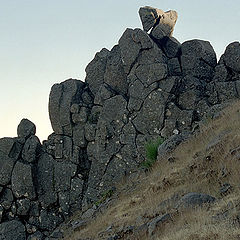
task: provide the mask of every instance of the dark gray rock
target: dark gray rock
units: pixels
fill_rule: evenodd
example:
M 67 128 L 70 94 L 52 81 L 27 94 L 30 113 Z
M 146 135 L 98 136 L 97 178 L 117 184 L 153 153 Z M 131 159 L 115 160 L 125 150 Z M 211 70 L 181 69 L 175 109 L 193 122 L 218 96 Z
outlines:
M 84 133 L 85 131 L 85 136 L 86 140 L 90 142 L 90 141 L 94 141 L 96 132 L 96 124 L 92 124 L 88 122 L 87 122 L 85 126 L 85 130 Z
M 30 120 L 26 119 L 22 119 L 20 123 L 17 128 L 17 133 L 19 138 L 20 137 L 27 139 L 29 136 L 34 135 L 35 135 L 36 131 L 36 127 L 34 123 L 33 124 Z
M 165 12 L 159 9 L 154 8 L 147 6 L 146 7 L 142 7 L 139 9 L 139 13 L 140 17 L 143 27 L 144 31 L 148 32 L 149 30 L 153 28 L 155 29 L 156 28 L 155 26 L 159 27 L 160 26 L 165 35 L 165 36 L 169 36 L 172 34 L 175 24 L 177 20 L 177 12 L 172 10 Z
M 71 179 L 71 188 L 69 194 L 70 200 L 70 204 L 72 209 L 79 209 L 81 207 L 81 203 L 83 195 L 82 196 L 83 192 L 84 180 L 81 179 L 77 177 L 75 177 Z
M 0 208 L 0 223 L 2 222 L 3 212 L 4 214 L 4 209 L 1 205 Z
M 165 13 L 162 10 L 154 8 L 148 6 L 144 7 L 141 7 L 139 10 L 139 14 L 143 27 L 144 31 L 148 32 L 157 22 L 157 21 L 161 15 L 162 16 Z
M 95 96 L 94 100 L 94 104 L 99 105 L 103 105 L 105 101 L 106 100 L 114 96 L 115 94 L 113 90 L 106 84 L 102 84 L 99 88 Z
M 104 81 L 104 77 L 106 66 L 107 59 L 110 51 L 105 48 L 102 49 L 102 50 L 95 55 L 94 59 L 90 62 L 86 68 L 86 77 L 85 82 L 88 84 L 91 91 L 94 95 L 96 94 L 99 88 L 103 83 Z
M 72 177 L 76 174 L 77 168 L 78 167 L 74 164 L 62 162 L 54 162 L 54 174 L 53 172 L 54 178 L 54 187 L 55 191 L 59 192 L 62 191 L 66 191 L 70 190 L 71 181 L 71 177 Z
M 180 144 L 188 138 L 190 136 L 187 134 L 176 134 L 174 135 L 173 135 L 163 142 L 158 148 L 158 157 L 161 157 L 171 152 Z
M 150 85 L 155 82 L 159 81 L 167 77 L 167 65 L 163 63 L 154 63 L 156 64 L 146 65 L 141 65 L 137 67 L 136 71 L 136 75 L 139 80 L 145 85 Z
M 10 209 L 12 205 L 14 198 L 13 200 L 13 195 L 11 190 L 7 188 L 3 190 L 1 194 L 0 201 L 0 205 L 6 210 Z
M 213 79 L 214 82 L 219 82 L 226 81 L 228 80 L 228 76 L 229 74 L 227 69 L 225 65 L 224 64 L 220 64 L 216 66 L 215 69 L 215 73 Z
M 72 126 L 71 111 L 71 107 L 75 102 L 72 101 L 76 99 L 76 95 L 78 95 L 82 92 L 85 85 L 82 81 L 71 79 L 69 79 L 59 84 L 55 84 L 51 89 L 50 95 L 49 98 L 49 113 L 51 124 L 53 129 L 56 134 L 63 134 L 68 136 L 72 136 Z
M 23 148 L 22 155 L 23 160 L 24 160 L 31 163 L 32 162 L 34 162 L 38 156 L 41 150 L 41 144 L 37 136 L 31 135 L 26 141 Z
M 198 40 L 189 40 L 191 41 L 187 41 L 182 44 L 182 49 L 181 64 L 182 66 L 183 74 L 187 75 L 188 74 L 195 77 L 202 79 L 205 79 L 209 81 L 212 79 L 214 72 L 214 68 L 217 64 L 216 55 L 213 48 L 209 42 L 208 41 Z
M 10 181 L 13 168 L 15 161 L 13 158 L 10 158 L 5 154 L 0 151 L 0 184 L 3 185 L 7 185 Z
M 222 103 L 232 99 L 238 98 L 238 94 L 236 89 L 236 85 L 234 81 L 233 83 L 232 81 L 230 82 L 216 82 L 215 85 L 216 93 L 217 91 L 218 100 Z
M 167 57 L 172 58 L 179 57 L 181 53 L 181 45 L 179 41 L 173 37 L 168 37 L 164 38 L 161 44 L 161 46 L 163 50 Z
M 138 131 L 144 134 L 148 134 L 149 133 L 154 135 L 155 134 L 159 134 L 161 129 L 163 126 L 164 118 L 165 106 L 167 102 L 169 95 L 170 94 L 166 93 L 156 90 L 151 93 L 146 99 L 143 104 L 142 108 L 135 119 L 134 118 L 133 123 Z
M 223 56 L 223 61 L 227 67 L 228 67 L 232 70 L 238 72 L 240 72 L 240 43 L 238 42 L 234 42 L 230 44 L 229 44 L 226 49 Z
M 131 69 L 133 64 L 138 56 L 142 45 L 134 41 L 134 30 L 128 28 L 123 34 L 119 41 L 119 45 L 121 53 L 123 63 L 124 71 L 128 74 Z
M 38 161 L 37 169 L 37 173 L 38 189 L 37 187 L 39 200 L 43 207 L 47 207 L 57 201 L 57 195 L 55 191 L 54 169 L 54 164 L 55 162 L 53 158 L 48 154 L 44 153 L 40 157 Z
M 19 221 L 15 220 L 11 221 L 5 222 L 1 224 L 0 225 L 0 239 L 5 240 L 26 240 L 26 236 L 25 229 L 24 225 Z
M 182 71 L 180 63 L 178 58 L 172 58 L 168 60 L 168 70 L 169 76 L 177 76 L 182 75 Z
M 85 136 L 85 130 L 84 125 L 80 124 L 76 124 L 73 128 L 73 135 L 72 140 L 73 138 L 73 144 L 75 145 L 83 148 L 86 147 L 87 143 Z
M 73 150 L 73 141 L 71 137 L 60 135 L 53 133 L 48 138 L 48 139 L 44 144 L 48 153 L 50 154 L 56 159 L 60 161 L 68 161 L 72 158 Z
M 167 62 L 167 58 L 161 49 L 154 43 L 153 48 L 145 50 L 142 50 L 139 55 L 138 60 L 137 59 L 138 64 L 148 64 L 161 63 L 165 63 Z
M 40 231 L 38 231 L 28 236 L 27 240 L 44 240 L 45 237 L 44 236 Z
M 5 137 L 0 139 L 0 152 L 5 153 L 8 157 L 18 159 L 18 158 L 20 154 L 22 149 L 22 145 L 18 140 L 17 138 L 16 138 Z
M 29 216 L 34 216 L 36 217 L 40 215 L 40 210 L 39 212 L 40 207 L 38 206 L 40 205 L 38 201 L 31 201 L 30 205 Z
M 47 210 L 42 210 L 40 214 L 40 229 L 49 231 L 53 231 L 63 220 L 60 214 L 56 214 L 56 213 L 52 211 L 48 212 Z
M 23 199 L 21 199 L 17 200 L 17 215 L 24 216 L 28 215 L 29 209 L 30 211 L 31 204 L 30 200 L 25 198 Z
M 172 219 L 170 214 L 165 214 L 161 216 L 155 217 L 152 221 L 147 224 L 148 226 L 148 234 L 150 238 L 157 230 L 157 228 L 158 228 L 165 223 L 171 221 Z
M 63 230 L 59 229 L 57 229 L 53 231 L 50 236 L 51 239 L 63 239 L 64 237 Z
M 107 59 L 106 70 L 104 76 L 104 82 L 108 84 L 112 89 L 121 94 L 126 94 L 127 92 L 127 86 L 128 88 L 127 82 L 126 73 L 125 73 L 123 64 L 122 59 L 121 50 L 119 46 L 117 45 L 113 47 Z
M 28 198 L 32 200 L 36 197 L 35 188 L 33 181 L 33 175 L 32 168 L 30 165 L 19 162 L 18 161 L 15 165 L 13 170 L 11 182 L 12 182 L 12 190 L 16 198 L 24 197 Z
M 125 72 L 126 73 L 128 74 L 133 66 L 138 56 L 141 49 L 148 49 L 153 47 L 153 43 L 151 39 L 148 35 L 147 33 L 146 33 L 140 29 L 127 29 L 122 36 L 119 41 L 119 45 L 121 52 L 122 59 Z
M 216 198 L 206 194 L 198 193 L 188 193 L 182 197 L 177 205 L 177 208 L 194 208 L 200 206 L 202 206 L 206 204 L 214 203 L 216 200 Z

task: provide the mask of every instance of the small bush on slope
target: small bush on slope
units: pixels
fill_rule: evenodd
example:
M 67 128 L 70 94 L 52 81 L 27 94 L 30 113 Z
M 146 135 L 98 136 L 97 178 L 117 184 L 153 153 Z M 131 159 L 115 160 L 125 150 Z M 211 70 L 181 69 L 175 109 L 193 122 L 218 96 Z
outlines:
M 147 169 L 151 168 L 154 163 L 156 162 L 158 153 L 158 148 L 164 141 L 164 139 L 160 137 L 158 139 L 147 142 L 145 146 L 146 155 L 146 159 L 145 161 L 141 163 L 141 167 Z

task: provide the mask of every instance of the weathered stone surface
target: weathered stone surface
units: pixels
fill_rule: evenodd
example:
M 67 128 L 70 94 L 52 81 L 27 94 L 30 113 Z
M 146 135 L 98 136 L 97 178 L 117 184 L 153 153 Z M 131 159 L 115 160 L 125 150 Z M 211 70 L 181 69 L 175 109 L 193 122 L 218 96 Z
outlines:
M 84 83 L 78 80 L 73 79 L 69 79 L 59 84 L 55 84 L 51 89 L 49 100 L 49 113 L 50 119 L 52 126 L 53 129 L 56 134 L 63 134 L 68 136 L 72 136 L 71 107 L 74 102 L 73 101 L 79 93 L 81 93 L 84 86 Z
M 19 125 L 18 126 L 17 131 L 18 137 L 21 137 L 27 139 L 29 136 L 34 135 L 35 135 L 36 131 L 36 127 L 35 124 L 30 121 L 31 120 L 26 119 L 22 119 Z
M 27 240 L 43 240 L 45 238 L 43 234 L 39 231 L 36 232 L 28 236 Z
M 180 63 L 178 58 L 172 58 L 168 60 L 168 71 L 170 76 L 177 76 L 182 75 L 182 71 Z
M 153 43 L 149 36 L 143 31 L 139 29 L 127 29 L 122 36 L 119 41 L 119 45 L 121 52 L 122 59 L 125 72 L 125 73 L 129 73 L 138 56 L 141 49 L 146 49 L 151 48 L 153 47 Z
M 228 71 L 225 65 L 224 64 L 220 64 L 216 66 L 215 69 L 215 73 L 213 79 L 214 83 L 215 82 L 227 81 L 228 79 Z
M 163 50 L 167 57 L 172 58 L 179 57 L 181 53 L 181 45 L 179 41 L 173 37 L 168 37 L 164 38 L 161 44 L 161 46 Z
M 177 12 L 172 10 L 165 12 L 162 10 L 147 6 L 145 7 L 141 7 L 139 11 L 140 19 L 141 19 L 144 31 L 148 32 L 150 29 L 155 28 L 160 26 L 165 35 L 163 36 L 170 36 L 172 33 L 176 22 L 178 17 Z
M 214 72 L 214 68 L 217 64 L 216 55 L 213 49 L 213 48 L 209 42 L 201 40 L 189 40 L 191 41 L 187 41 L 182 44 L 182 54 L 181 59 L 182 69 L 184 74 L 188 74 L 195 77 L 202 79 L 206 79 L 210 81 L 212 79 Z
M 145 64 L 162 63 L 166 63 L 167 59 L 167 58 L 161 49 L 160 49 L 155 42 L 153 48 L 144 50 L 141 51 L 138 58 L 138 64 Z
M 46 151 L 50 154 L 56 159 L 60 161 L 70 161 L 71 157 L 72 159 L 73 143 L 73 139 L 67 136 L 61 135 L 59 135 L 54 133 L 49 136 L 47 141 L 45 141 L 44 146 L 45 144 Z
M 139 80 L 145 85 L 150 85 L 155 82 L 159 81 L 167 77 L 167 65 L 163 63 L 154 63 L 156 64 L 146 65 L 140 65 L 136 70 L 136 75 Z
M 13 168 L 15 161 L 14 159 L 10 158 L 5 154 L 0 151 L 0 184 L 3 185 L 7 185 L 10 181 Z
M 188 135 L 189 134 L 177 134 L 173 135 L 163 142 L 158 148 L 158 156 L 161 157 L 171 152 L 180 144 L 185 140 L 187 139 Z
M 151 6 L 147 6 L 145 7 L 141 7 L 139 10 L 139 14 L 143 27 L 144 31 L 148 32 L 157 22 L 157 21 L 161 15 L 162 16 L 165 13 L 162 10 L 150 7 Z
M 126 29 L 119 41 L 119 45 L 121 53 L 123 64 L 124 69 L 125 73 L 129 73 L 130 69 L 131 69 L 132 65 L 135 61 L 139 54 L 141 47 L 141 45 L 135 42 L 133 38 L 134 38 L 134 30 L 132 29 Z
M 62 191 L 66 191 L 70 190 L 71 181 L 71 177 L 72 177 L 76 174 L 77 168 L 78 167 L 74 164 L 61 162 L 54 162 L 54 174 L 53 172 L 54 178 L 54 187 L 55 191 L 59 192 Z
M 55 229 L 57 225 L 59 225 L 63 220 L 60 214 L 56 214 L 56 213 L 52 211 L 48 212 L 47 210 L 42 210 L 40 214 L 40 224 L 39 228 L 43 230 L 51 231 Z
M 24 160 L 31 163 L 32 162 L 34 162 L 38 156 L 41 150 L 41 144 L 37 136 L 31 135 L 26 141 L 23 148 L 22 155 L 23 160 Z
M 228 100 L 230 100 L 238 97 L 238 93 L 237 92 L 235 82 L 216 82 L 215 84 L 215 88 L 218 96 L 218 100 L 222 103 Z
M 28 215 L 29 209 L 30 211 L 31 204 L 30 200 L 25 198 L 23 199 L 21 199 L 17 200 L 17 215 L 25 216 Z
M 6 189 L 5 188 L 1 194 L 0 201 L 0 205 L 6 210 L 10 209 L 14 199 L 13 200 L 13 195 L 11 190 L 7 188 Z
M 37 170 L 38 191 L 39 200 L 41 204 L 43 207 L 47 207 L 57 201 L 57 195 L 55 191 L 54 169 L 54 164 L 55 162 L 53 158 L 48 154 L 44 153 L 40 157 L 38 161 Z
M 18 140 L 17 138 L 16 138 L 5 137 L 0 139 L 0 152 L 5 153 L 8 157 L 17 159 L 18 158 L 20 153 L 22 149 L 22 145 Z
M 99 88 L 95 96 L 94 100 L 94 104 L 99 105 L 101 105 L 101 107 L 104 103 L 104 101 L 114 96 L 115 94 L 113 90 L 106 84 L 102 84 Z
M 75 177 L 71 179 L 71 187 L 69 195 L 69 199 L 70 203 L 72 209 L 79 209 L 81 207 L 81 203 L 83 195 L 83 192 L 84 180 L 81 179 L 77 177 Z
M 0 208 L 0 223 L 2 222 L 3 212 L 4 214 L 4 209 L 1 205 Z
M 1 224 L 0 225 L 0 239 L 5 240 L 26 240 L 26 236 L 25 229 L 24 225 L 19 221 L 15 220 L 11 221 L 5 222 Z
M 151 93 L 144 102 L 141 110 L 137 115 L 137 116 L 133 121 L 133 122 L 135 126 L 138 131 L 144 134 L 148 134 L 149 133 L 154 135 L 155 134 L 159 134 L 161 129 L 163 126 L 165 108 L 169 95 L 170 94 L 166 93 L 156 90 Z
M 148 224 L 148 234 L 150 238 L 157 230 L 157 228 L 158 228 L 165 223 L 169 221 L 171 221 L 171 215 L 169 214 L 165 214 L 161 216 L 159 216 L 155 218 L 150 222 Z
M 206 194 L 198 193 L 188 193 L 182 197 L 177 205 L 177 208 L 192 208 L 204 205 L 204 204 L 208 204 L 212 203 L 216 201 L 216 198 Z
M 88 142 L 89 140 L 89 142 L 94 140 L 95 138 L 96 128 L 96 124 L 92 124 L 88 122 L 85 126 L 85 132 L 84 130 L 85 134 L 85 137 Z
M 35 198 L 36 196 L 35 189 L 33 181 L 33 175 L 32 168 L 30 165 L 19 162 L 18 161 L 15 165 L 13 170 L 11 182 L 12 182 L 12 189 L 15 197 L 19 198 L 21 197 L 25 197 L 31 199 L 31 200 Z
M 106 66 L 107 59 L 110 51 L 105 48 L 102 49 L 102 50 L 95 55 L 94 59 L 90 62 L 86 68 L 86 77 L 85 82 L 88 84 L 91 91 L 94 95 L 96 94 L 99 88 L 104 81 L 104 77 Z
M 117 92 L 122 94 L 126 94 L 127 92 L 127 78 L 126 73 L 125 73 L 123 64 L 122 59 L 120 47 L 117 45 L 113 47 L 107 59 L 106 70 L 104 76 L 104 82 L 111 86 L 111 88 Z
M 223 60 L 226 66 L 233 70 L 233 71 L 240 72 L 240 43 L 238 42 L 234 42 L 230 44 L 229 44 L 226 49 L 223 56 Z
M 85 130 L 84 125 L 78 124 L 73 127 L 73 141 L 74 145 L 81 147 L 86 147 L 87 143 L 86 139 L 85 138 Z

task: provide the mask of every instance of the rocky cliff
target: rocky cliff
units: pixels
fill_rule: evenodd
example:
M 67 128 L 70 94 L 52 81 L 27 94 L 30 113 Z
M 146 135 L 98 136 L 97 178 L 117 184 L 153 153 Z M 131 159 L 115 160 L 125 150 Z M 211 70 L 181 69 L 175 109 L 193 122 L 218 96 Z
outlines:
M 173 11 L 165 12 L 161 10 L 149 7 L 143 7 L 138 11 L 143 25 L 143 29 L 126 29 L 119 41 L 110 51 L 105 48 L 98 52 L 86 68 L 86 77 L 85 81 L 70 79 L 52 87 L 49 99 L 49 113 L 52 126 L 54 132 L 41 144 L 35 134 L 36 126 L 26 118 L 22 120 L 18 127 L 18 138 L 0 138 L 0 208 L 1 212 L 0 239 L 44 239 L 50 237 L 50 233 L 69 215 L 78 209 L 85 211 L 100 199 L 103 193 L 112 189 L 119 180 L 135 171 L 145 159 L 145 151 L 144 147 L 147 141 L 161 137 L 168 138 L 174 135 L 184 135 L 192 132 L 203 118 L 211 115 L 225 103 L 232 99 L 240 97 L 240 43 L 236 42 L 229 44 L 218 62 L 213 48 L 209 42 L 196 39 L 180 43 L 172 36 L 174 27 L 177 20 L 177 13 Z M 56 231 L 50 238 L 59 238 Z

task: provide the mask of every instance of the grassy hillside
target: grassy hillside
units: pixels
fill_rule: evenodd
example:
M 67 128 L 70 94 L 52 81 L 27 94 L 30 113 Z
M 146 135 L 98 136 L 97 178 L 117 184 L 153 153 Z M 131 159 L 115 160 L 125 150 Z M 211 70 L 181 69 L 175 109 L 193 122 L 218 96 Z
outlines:
M 215 119 L 208 118 L 201 127 L 199 132 L 182 144 L 172 153 L 166 156 L 160 156 L 158 160 L 153 166 L 151 170 L 146 173 L 134 174 L 131 178 L 123 180 L 117 187 L 117 192 L 112 195 L 110 201 L 103 207 L 101 211 L 96 212 L 96 216 L 88 221 L 86 225 L 83 225 L 73 230 L 70 226 L 72 222 L 79 218 L 79 213 L 70 219 L 65 228 L 65 239 L 73 240 L 88 239 L 148 239 L 175 240 L 179 239 L 184 240 L 240 239 L 240 230 L 239 226 L 240 222 L 240 102 L 236 102 L 227 108 Z M 181 197 L 190 192 L 196 192 L 208 194 L 215 197 L 218 200 L 213 204 L 195 208 L 176 209 L 176 205 Z M 148 224 L 153 218 L 169 213 L 170 218 L 158 225 L 150 237 Z

